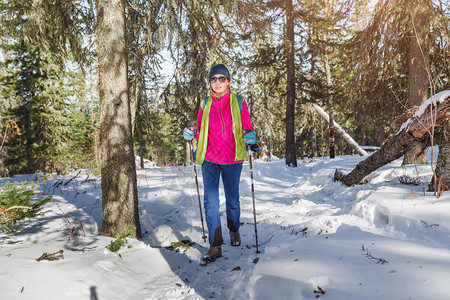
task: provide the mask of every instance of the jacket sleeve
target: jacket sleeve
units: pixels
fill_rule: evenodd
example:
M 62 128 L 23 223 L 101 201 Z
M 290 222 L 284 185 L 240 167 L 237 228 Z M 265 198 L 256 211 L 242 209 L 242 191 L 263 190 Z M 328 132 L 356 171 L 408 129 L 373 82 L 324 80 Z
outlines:
M 243 105 L 241 114 L 242 126 L 243 132 L 245 129 L 249 129 L 253 131 L 254 131 L 254 128 L 251 122 L 249 111 L 247 104 L 245 100 L 243 100 Z
M 203 110 L 201 106 L 199 108 L 197 120 L 197 128 L 198 130 L 196 136 L 194 137 L 197 141 L 199 138 L 201 125 L 203 113 Z

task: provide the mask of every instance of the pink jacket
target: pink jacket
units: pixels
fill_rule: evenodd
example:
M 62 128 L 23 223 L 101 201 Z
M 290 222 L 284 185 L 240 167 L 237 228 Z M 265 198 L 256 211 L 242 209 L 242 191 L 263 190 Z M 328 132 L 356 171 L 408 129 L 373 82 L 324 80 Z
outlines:
M 238 163 L 235 160 L 235 142 L 232 127 L 232 121 L 230 103 L 230 93 L 227 94 L 218 99 L 212 97 L 213 102 L 211 106 L 209 117 L 209 125 L 208 140 L 205 160 L 219 164 L 227 164 Z M 244 99 L 243 101 L 241 116 L 243 130 L 248 129 L 254 131 L 250 118 L 248 107 Z M 203 113 L 201 105 L 198 112 L 197 127 L 200 130 Z M 199 136 L 197 133 L 196 139 L 198 140 Z

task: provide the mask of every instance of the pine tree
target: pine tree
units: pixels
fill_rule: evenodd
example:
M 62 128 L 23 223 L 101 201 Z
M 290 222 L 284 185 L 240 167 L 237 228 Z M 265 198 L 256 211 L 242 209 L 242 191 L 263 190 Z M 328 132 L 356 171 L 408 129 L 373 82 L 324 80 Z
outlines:
M 67 148 L 64 142 L 68 137 L 64 131 L 63 124 L 67 124 L 66 109 L 64 101 L 65 91 L 60 69 L 52 60 L 50 55 L 43 54 L 38 47 L 27 45 L 23 40 L 11 45 L 3 45 L 3 49 L 7 50 L 10 58 L 5 61 L 7 75 L 1 78 L 5 87 L 3 91 L 5 98 L 12 98 L 15 104 L 6 113 L 9 119 L 15 120 L 21 129 L 22 135 L 9 141 L 6 145 L 8 156 L 6 163 L 12 174 L 19 173 L 31 173 L 40 170 L 46 172 L 47 176 L 51 176 L 52 171 L 60 156 Z
M 423 75 L 424 57 L 429 72 L 427 76 L 428 90 L 431 78 L 433 89 L 438 91 L 444 88 L 449 68 L 446 48 L 444 40 L 448 40 L 448 19 L 439 3 L 431 1 L 379 1 L 376 6 L 372 17 L 368 26 L 358 33 L 353 41 L 349 45 L 354 54 L 348 58 L 351 68 L 355 70 L 355 80 L 345 85 L 349 95 L 349 107 L 358 107 L 360 113 L 354 117 L 356 123 L 362 130 L 357 130 L 370 141 L 380 143 L 370 136 L 377 137 L 379 132 L 386 133 L 381 136 L 395 134 L 398 130 L 398 126 L 409 117 L 408 110 L 413 103 L 408 99 L 413 99 L 410 93 L 420 96 L 422 102 L 425 93 Z M 421 78 L 421 83 L 414 83 L 413 73 Z M 413 71 L 411 62 L 423 71 Z M 373 122 L 363 122 L 362 118 L 368 119 Z M 425 15 L 423 15 L 423 7 L 427 7 Z M 424 43 L 419 51 L 419 43 Z M 413 87 L 420 89 L 415 91 Z M 417 28 L 419 23 L 423 24 Z

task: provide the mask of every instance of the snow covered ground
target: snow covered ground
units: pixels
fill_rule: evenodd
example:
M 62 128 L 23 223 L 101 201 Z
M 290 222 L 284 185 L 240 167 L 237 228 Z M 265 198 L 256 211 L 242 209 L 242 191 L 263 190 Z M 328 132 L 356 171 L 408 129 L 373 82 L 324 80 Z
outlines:
M 450 299 L 450 192 L 437 199 L 429 192 L 424 193 L 421 185 L 407 185 L 399 183 L 399 177 L 405 175 L 415 178 L 418 172 L 425 186 L 432 176 L 430 165 L 401 167 L 400 159 L 372 173 L 367 184 L 347 188 L 332 179 L 335 169 L 351 170 L 364 157 L 354 156 L 340 156 L 332 160 L 327 158 L 299 161 L 299 168 L 288 168 L 282 160 L 254 161 L 254 170 L 258 239 L 260 253 L 256 253 L 249 165 L 245 163 L 241 179 L 242 243 L 241 247 L 230 247 L 225 217 L 224 195 L 221 189 L 221 211 L 224 236 L 223 257 L 206 266 L 200 266 L 201 258 L 209 246 L 202 240 L 202 230 L 193 167 L 157 167 L 149 163 L 144 170 L 137 170 L 140 218 L 144 235 L 142 240 L 132 239 L 116 253 L 105 248 L 113 239 L 99 235 L 101 223 L 101 199 L 100 178 L 93 175 L 91 170 L 78 170 L 39 185 L 39 193 L 53 195 L 53 201 L 45 206 L 46 214 L 21 223 L 26 227 L 14 236 L 0 234 L 0 299 L 213 299 Z M 0 187 L 8 180 L 14 183 L 37 181 L 40 174 L 0 178 Z M 36 261 L 44 252 L 55 253 L 61 250 L 64 258 L 53 261 Z M 165 249 L 173 243 L 187 240 L 194 243 L 189 249 L 179 247 L 177 251 Z M 202 188 L 201 171 L 198 167 L 201 194 Z M 82 233 L 81 220 L 87 236 Z

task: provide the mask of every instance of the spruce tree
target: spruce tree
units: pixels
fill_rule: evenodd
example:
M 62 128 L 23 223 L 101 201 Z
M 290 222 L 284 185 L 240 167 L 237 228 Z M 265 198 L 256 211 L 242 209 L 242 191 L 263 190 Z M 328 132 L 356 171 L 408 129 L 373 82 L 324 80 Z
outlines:
M 38 47 L 30 45 L 21 40 L 8 45 L 1 45 L 9 57 L 4 63 L 6 75 L 0 78 L 3 84 L 2 95 L 13 104 L 5 113 L 6 117 L 17 122 L 22 134 L 13 139 L 9 139 L 5 146 L 8 151 L 6 164 L 12 174 L 19 173 L 30 173 L 38 171 L 44 171 L 49 179 L 53 170 L 60 172 L 81 163 L 87 160 L 83 157 L 90 149 L 90 143 L 86 137 L 93 127 L 86 125 L 87 115 L 79 111 L 79 107 L 70 105 L 70 98 L 75 96 L 73 92 L 83 90 L 81 79 L 75 72 L 63 72 L 59 65 L 55 64 L 51 55 L 43 53 Z
M 98 40 L 97 50 L 99 61 L 98 67 L 99 77 L 99 91 L 101 107 L 100 127 L 102 156 L 101 180 L 103 209 L 102 234 L 107 236 L 116 237 L 120 236 L 130 225 L 134 226 L 133 232 L 136 237 L 141 237 L 141 229 L 139 220 L 136 170 L 132 132 L 130 101 L 129 102 L 128 64 L 125 35 L 126 33 L 125 2 L 120 0 L 98 0 L 97 5 L 97 28 Z

